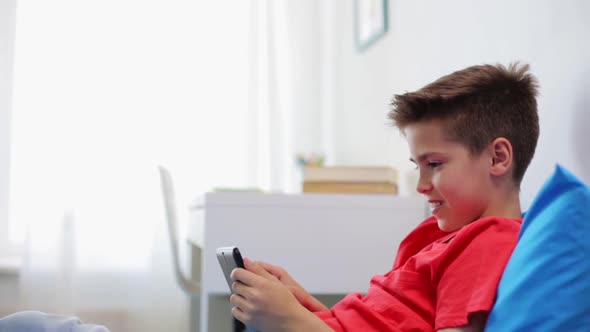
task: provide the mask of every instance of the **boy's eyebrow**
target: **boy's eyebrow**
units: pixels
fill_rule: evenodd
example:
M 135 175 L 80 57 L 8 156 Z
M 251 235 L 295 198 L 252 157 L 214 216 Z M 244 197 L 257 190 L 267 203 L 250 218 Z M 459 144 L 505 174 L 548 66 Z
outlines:
M 423 160 L 428 158 L 433 153 L 429 152 L 421 154 L 417 158 L 418 162 L 422 161 Z M 411 156 L 409 160 L 414 163 L 417 163 Z

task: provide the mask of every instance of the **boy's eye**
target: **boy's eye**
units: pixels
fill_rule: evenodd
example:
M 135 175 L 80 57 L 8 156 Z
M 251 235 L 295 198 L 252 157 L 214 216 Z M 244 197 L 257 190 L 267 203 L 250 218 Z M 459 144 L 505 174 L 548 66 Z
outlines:
M 438 167 L 442 165 L 442 162 L 429 162 L 425 164 L 427 165 L 426 166 L 433 169 Z M 414 164 L 414 170 L 418 170 L 420 167 L 420 165 L 416 164 Z
M 442 165 L 442 162 L 428 162 L 427 165 L 428 167 L 433 168 L 440 167 L 438 166 Z

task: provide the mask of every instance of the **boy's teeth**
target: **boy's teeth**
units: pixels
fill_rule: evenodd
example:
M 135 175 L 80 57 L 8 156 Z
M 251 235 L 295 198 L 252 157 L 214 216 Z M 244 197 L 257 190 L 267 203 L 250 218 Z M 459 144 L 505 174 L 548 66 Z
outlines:
M 440 202 L 431 202 L 430 204 L 432 209 L 434 209 L 442 205 L 442 203 Z

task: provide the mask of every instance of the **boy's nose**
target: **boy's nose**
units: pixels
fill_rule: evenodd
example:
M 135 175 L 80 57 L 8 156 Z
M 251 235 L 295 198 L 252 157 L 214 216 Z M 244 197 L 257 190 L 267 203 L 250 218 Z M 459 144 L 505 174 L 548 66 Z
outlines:
M 428 194 L 432 189 L 432 185 L 429 181 L 425 181 L 421 179 L 420 179 L 417 185 L 416 189 L 418 193 L 423 194 Z

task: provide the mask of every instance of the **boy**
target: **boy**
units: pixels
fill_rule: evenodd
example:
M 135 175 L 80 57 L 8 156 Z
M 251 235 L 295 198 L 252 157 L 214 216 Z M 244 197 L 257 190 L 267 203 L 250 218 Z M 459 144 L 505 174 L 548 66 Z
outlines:
M 516 243 L 521 221 L 519 194 L 520 183 L 533 156 L 539 132 L 536 101 L 537 85 L 535 78 L 528 73 L 528 67 L 516 64 L 508 67 L 487 65 L 470 67 L 443 77 L 417 91 L 395 96 L 389 117 L 407 138 L 411 155 L 419 173 L 418 192 L 426 196 L 431 208 L 432 216 L 423 222 L 402 241 L 392 270 L 383 276 L 374 276 L 366 296 L 351 293 L 329 310 L 311 296 L 281 268 L 265 263 L 246 260 L 246 269 L 233 270 L 232 316 L 261 331 L 483 331 L 487 316 L 492 307 L 500 277 Z

